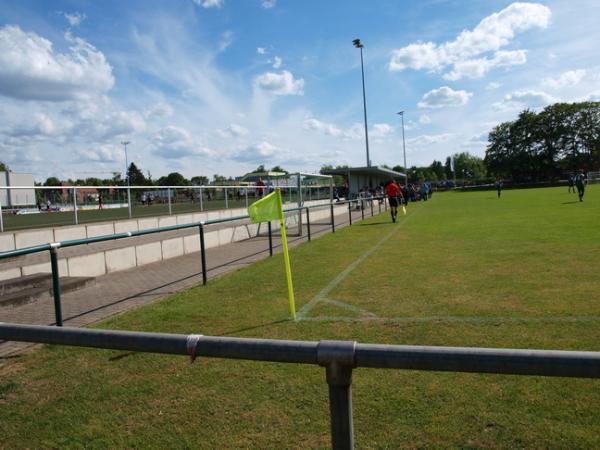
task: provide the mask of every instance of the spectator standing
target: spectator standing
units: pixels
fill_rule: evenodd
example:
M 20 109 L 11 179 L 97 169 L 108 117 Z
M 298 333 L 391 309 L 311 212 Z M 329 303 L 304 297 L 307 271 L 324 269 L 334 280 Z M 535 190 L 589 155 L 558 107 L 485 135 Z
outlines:
M 497 195 L 499 199 L 501 196 L 501 192 L 503 187 L 503 183 L 500 179 L 496 179 L 495 185 L 496 191 L 497 189 Z
M 388 197 L 388 200 L 390 207 L 391 216 L 394 223 L 396 222 L 398 205 L 399 205 L 400 199 L 402 195 L 401 190 L 398 184 L 393 180 L 385 187 L 385 192 Z
M 263 194 L 264 194 L 265 184 L 261 177 L 259 177 L 259 179 L 256 183 L 256 190 L 257 196 L 258 198 L 262 198 Z

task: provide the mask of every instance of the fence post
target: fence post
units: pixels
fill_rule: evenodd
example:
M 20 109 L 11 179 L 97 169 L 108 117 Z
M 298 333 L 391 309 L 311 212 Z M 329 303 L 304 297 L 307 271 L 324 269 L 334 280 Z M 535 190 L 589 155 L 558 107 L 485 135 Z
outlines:
M 203 209 L 203 196 L 202 187 L 199 188 L 200 196 L 200 210 L 202 213 Z
M 225 209 L 228 209 L 228 193 L 227 188 L 224 188 L 225 204 Z
M 326 379 L 329 389 L 331 432 L 332 449 L 354 449 L 351 382 L 352 380 L 352 369 L 356 367 L 355 358 L 356 341 L 334 341 L 320 340 L 317 349 L 317 360 L 319 365 L 326 367 Z
M 332 230 L 333 234 L 335 232 L 335 228 L 334 211 L 334 206 L 332 202 L 330 205 L 331 220 Z
M 350 201 L 348 201 L 348 208 L 349 220 L 349 224 L 352 225 L 352 205 L 351 207 L 352 202 Z
M 381 211 L 381 198 L 379 198 L 378 201 L 378 212 L 380 215 Z
M 130 188 L 128 183 L 127 191 L 127 195 L 128 211 L 128 216 L 130 220 L 132 217 L 132 208 L 131 201 Z M 129 184 L 129 181 L 128 182 Z
M 311 237 L 310 220 L 309 209 L 307 206 L 306 210 L 307 220 L 307 228 L 308 240 L 309 242 L 311 241 Z
M 248 189 L 246 186 L 245 191 L 245 201 L 246 207 L 247 209 L 249 205 L 248 200 Z
M 172 215 L 171 195 L 171 191 L 170 186 L 168 189 L 167 187 L 168 193 L 168 201 L 169 215 Z
M 50 254 L 52 275 L 53 287 L 53 292 L 55 311 L 56 326 L 63 326 L 61 306 L 61 291 L 60 284 L 59 271 L 57 259 L 57 249 L 60 243 L 51 244 Z
M 383 196 L 384 210 L 386 213 L 387 211 L 387 205 L 386 198 L 387 197 Z
M 74 217 L 75 225 L 78 225 L 78 221 L 77 204 L 76 193 L 76 189 L 74 186 L 73 191 L 73 197 L 74 213 Z
M 272 235 L 272 225 L 270 220 L 268 223 L 268 234 L 269 248 L 269 252 L 270 256 L 273 256 L 273 252 Z
M 207 273 L 206 260 L 205 247 L 204 230 L 204 226 L 202 222 L 199 226 L 200 242 L 201 261 L 202 265 L 202 277 L 203 285 L 207 285 Z
M 4 232 L 4 228 L 2 212 L 2 206 L 1 197 L 0 200 L 0 232 Z
M 364 199 L 361 198 L 360 202 L 361 206 L 361 215 L 363 221 L 365 217 L 364 216 Z
M 370 206 L 371 214 L 371 218 L 373 215 L 373 198 L 371 198 L 370 201 Z

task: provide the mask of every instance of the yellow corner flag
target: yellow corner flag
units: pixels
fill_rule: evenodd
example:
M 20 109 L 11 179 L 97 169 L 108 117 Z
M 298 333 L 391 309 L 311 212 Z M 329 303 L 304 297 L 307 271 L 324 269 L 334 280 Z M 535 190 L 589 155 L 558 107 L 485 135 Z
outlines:
M 407 213 L 406 209 L 404 205 L 402 205 L 403 214 L 406 215 Z
M 280 189 L 276 188 L 274 192 L 255 202 L 247 208 L 252 223 L 267 222 L 278 219 L 280 223 L 282 245 L 288 291 L 290 310 L 293 320 L 296 320 L 295 302 L 294 298 L 293 287 L 287 241 L 285 222 L 283 213 L 281 193 Z

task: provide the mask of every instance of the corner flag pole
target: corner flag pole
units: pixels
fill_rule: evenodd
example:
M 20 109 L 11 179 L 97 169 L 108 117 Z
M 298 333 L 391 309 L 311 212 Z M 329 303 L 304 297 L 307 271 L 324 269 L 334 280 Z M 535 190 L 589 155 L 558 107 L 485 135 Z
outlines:
M 288 289 L 288 293 L 290 306 L 290 310 L 293 320 L 296 320 L 296 313 L 294 296 L 291 269 L 289 257 L 287 239 L 284 215 L 283 214 L 282 200 L 280 188 L 276 188 L 276 192 L 278 205 L 278 212 L 280 224 L 281 236 L 285 268 Z

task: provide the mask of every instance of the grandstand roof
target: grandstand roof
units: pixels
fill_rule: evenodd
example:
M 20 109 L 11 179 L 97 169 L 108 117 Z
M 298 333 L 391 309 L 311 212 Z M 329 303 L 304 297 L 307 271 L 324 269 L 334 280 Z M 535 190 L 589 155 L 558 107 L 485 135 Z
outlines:
M 375 166 L 369 167 L 354 167 L 335 169 L 327 169 L 322 171 L 323 174 L 334 175 L 348 175 L 375 176 L 385 178 L 395 178 L 404 177 L 405 174 L 385 167 Z

